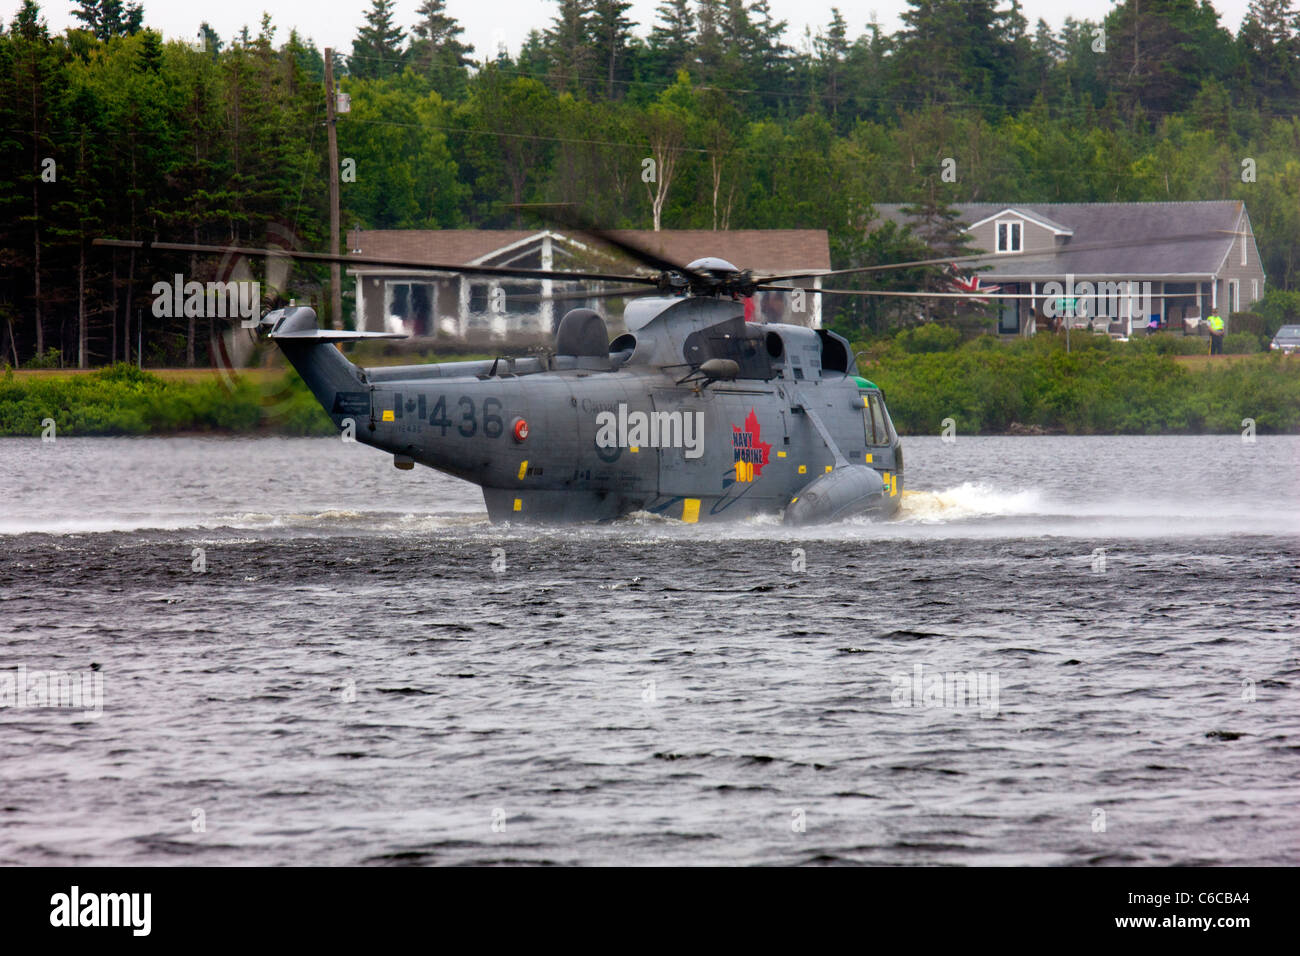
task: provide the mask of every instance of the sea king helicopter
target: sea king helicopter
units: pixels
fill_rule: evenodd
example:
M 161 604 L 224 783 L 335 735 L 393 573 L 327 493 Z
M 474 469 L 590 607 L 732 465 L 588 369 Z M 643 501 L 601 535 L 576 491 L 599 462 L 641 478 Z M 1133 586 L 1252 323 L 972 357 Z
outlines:
M 692 523 L 778 514 L 789 525 L 824 523 L 864 514 L 887 516 L 897 512 L 904 489 L 904 455 L 881 388 L 860 376 L 849 342 L 827 329 L 746 321 L 742 299 L 759 291 L 796 293 L 779 282 L 949 262 L 945 259 L 823 272 L 759 276 L 716 257 L 681 265 L 608 232 L 581 229 L 653 270 L 653 275 L 454 265 L 296 252 L 278 253 L 312 261 L 377 264 L 489 277 L 619 282 L 618 290 L 570 295 L 585 300 L 631 296 L 622 315 L 626 331 L 610 340 L 605 320 L 591 308 L 570 309 L 558 323 L 551 352 L 535 356 L 369 368 L 358 367 L 335 344 L 365 339 L 407 337 L 399 333 L 322 329 L 310 307 L 290 306 L 263 314 L 256 327 L 280 348 L 339 430 L 350 429 L 357 441 L 392 455 L 397 469 L 427 466 L 481 486 L 490 521 L 567 522 L 607 521 L 643 511 Z M 220 254 L 266 254 L 266 250 L 97 239 L 99 245 Z M 803 289 L 803 294 L 875 294 L 870 291 Z

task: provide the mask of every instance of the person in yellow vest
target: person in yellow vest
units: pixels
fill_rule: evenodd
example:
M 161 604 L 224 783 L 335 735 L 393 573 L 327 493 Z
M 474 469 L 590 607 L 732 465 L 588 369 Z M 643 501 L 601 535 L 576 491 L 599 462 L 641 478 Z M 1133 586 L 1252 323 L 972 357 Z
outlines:
M 1224 322 L 1216 311 L 1212 311 L 1206 320 L 1210 333 L 1210 355 L 1223 354 L 1223 344 L 1225 329 Z

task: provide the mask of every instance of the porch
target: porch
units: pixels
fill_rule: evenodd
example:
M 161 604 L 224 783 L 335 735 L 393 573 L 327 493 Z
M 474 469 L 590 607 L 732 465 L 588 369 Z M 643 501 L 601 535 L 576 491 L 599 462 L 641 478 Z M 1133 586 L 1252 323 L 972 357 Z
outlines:
M 987 275 L 988 282 L 999 286 L 998 295 L 1016 296 L 991 300 L 996 312 L 996 333 L 1003 338 L 1069 330 L 1103 332 L 1120 339 L 1155 330 L 1200 335 L 1202 320 L 1217 309 L 1224 318 L 1240 308 L 1241 297 L 1238 281 L 1207 277 L 1202 280 L 1136 277 L 1115 280 L 1066 276 L 1064 280 L 1007 280 Z

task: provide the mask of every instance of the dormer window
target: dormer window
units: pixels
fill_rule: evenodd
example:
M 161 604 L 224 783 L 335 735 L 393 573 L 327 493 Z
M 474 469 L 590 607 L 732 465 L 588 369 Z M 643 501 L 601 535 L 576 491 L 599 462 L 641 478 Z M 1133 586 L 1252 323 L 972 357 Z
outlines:
M 1018 253 L 1022 251 L 1022 222 L 1014 220 L 1004 220 L 996 223 L 997 253 Z

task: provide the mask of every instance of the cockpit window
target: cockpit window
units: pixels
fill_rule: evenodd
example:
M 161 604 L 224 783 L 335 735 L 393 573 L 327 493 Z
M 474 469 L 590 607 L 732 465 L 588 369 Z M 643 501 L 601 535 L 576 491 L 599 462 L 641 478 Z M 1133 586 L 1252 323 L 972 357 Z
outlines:
M 687 337 L 684 346 L 684 358 L 689 364 L 698 365 L 710 359 L 721 358 L 736 361 L 740 368 L 739 378 L 768 380 L 774 376 L 773 364 L 763 330 L 738 316 L 707 328 L 696 331 Z
M 868 445 L 886 445 L 892 442 L 892 431 L 880 398 L 877 394 L 868 392 L 859 392 L 864 403 L 863 414 L 865 436 Z

